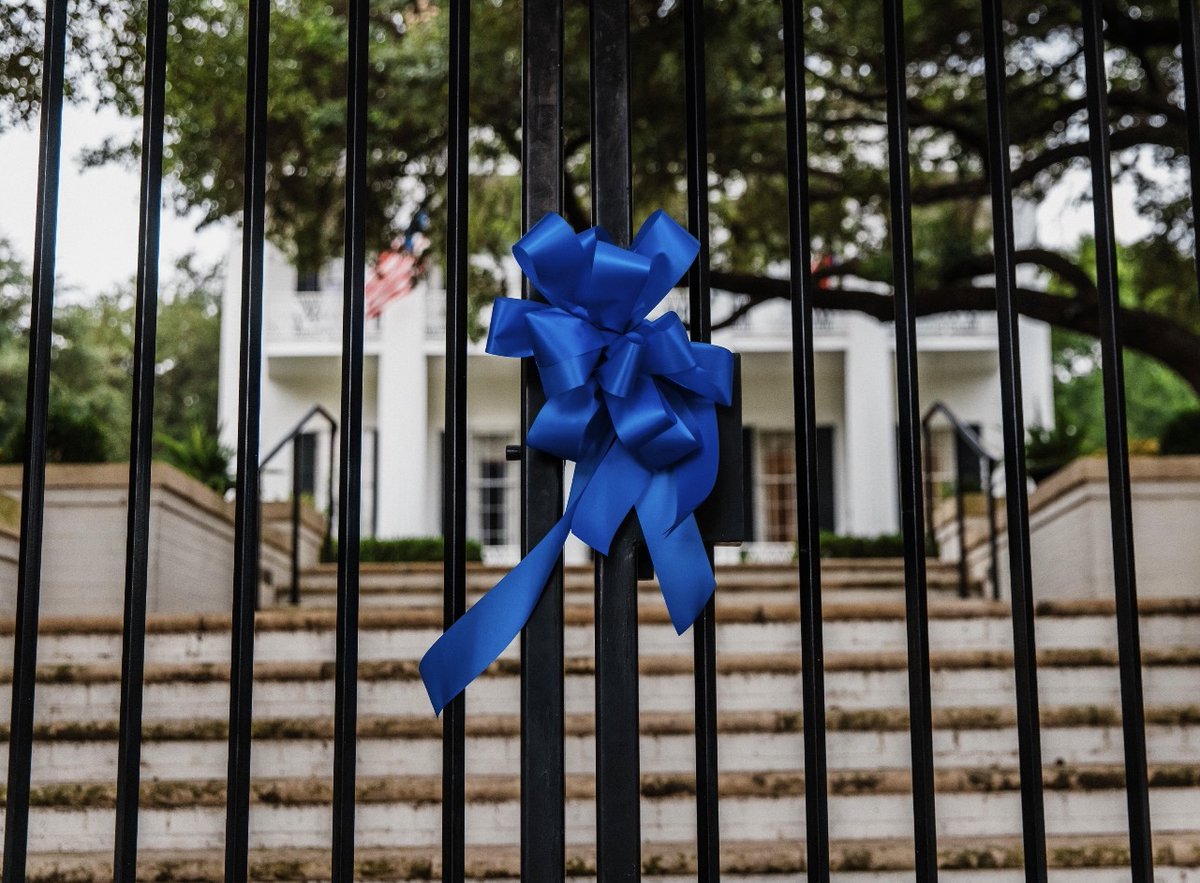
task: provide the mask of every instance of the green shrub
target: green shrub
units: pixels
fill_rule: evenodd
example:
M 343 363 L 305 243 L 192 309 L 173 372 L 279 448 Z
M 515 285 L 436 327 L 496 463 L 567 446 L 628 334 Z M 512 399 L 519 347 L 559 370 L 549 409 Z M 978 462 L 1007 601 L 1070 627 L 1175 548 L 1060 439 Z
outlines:
M 1029 475 L 1036 483 L 1044 480 L 1085 453 L 1083 439 L 1074 427 L 1059 422 L 1052 430 L 1042 427 L 1033 427 L 1028 430 L 1026 444 L 1026 467 Z
M 445 560 L 444 539 L 440 536 L 430 537 L 374 538 L 363 538 L 360 542 L 360 562 L 367 563 L 435 562 Z M 467 561 L 482 561 L 482 549 L 480 543 L 474 540 L 467 540 L 466 545 Z M 322 552 L 322 560 L 334 562 L 337 558 L 337 540 L 331 540 Z
M 898 534 L 888 534 L 870 537 L 840 535 L 827 531 L 822 531 L 820 535 L 820 556 L 826 558 L 875 558 L 902 557 L 904 550 L 903 537 Z
M 233 452 L 221 444 L 217 435 L 194 423 L 183 438 L 174 438 L 161 432 L 156 435 L 160 458 L 190 476 L 200 481 L 219 494 L 223 494 L 234 485 L 230 478 L 230 462 Z
M 52 401 L 47 414 L 46 439 L 46 460 L 52 463 L 95 463 L 108 461 L 111 445 L 104 422 L 99 416 L 87 407 L 64 401 Z M 11 462 L 23 462 L 26 450 L 24 421 L 14 427 L 5 443 L 5 459 Z
M 1165 426 L 1160 438 L 1159 452 L 1164 455 L 1177 455 L 1200 454 L 1200 410 L 1191 410 L 1178 413 Z

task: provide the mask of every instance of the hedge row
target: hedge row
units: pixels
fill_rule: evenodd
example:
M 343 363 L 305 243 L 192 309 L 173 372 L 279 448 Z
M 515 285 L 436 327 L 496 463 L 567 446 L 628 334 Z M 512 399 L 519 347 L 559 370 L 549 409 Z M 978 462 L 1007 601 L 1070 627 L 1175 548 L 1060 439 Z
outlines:
M 439 536 L 434 537 L 365 538 L 360 541 L 360 562 L 367 563 L 432 562 L 443 561 L 445 557 L 444 539 Z M 480 543 L 474 540 L 467 540 L 466 547 L 467 560 L 477 562 L 482 560 L 482 551 Z M 322 560 L 334 562 L 337 558 L 337 542 L 333 539 L 322 552 Z

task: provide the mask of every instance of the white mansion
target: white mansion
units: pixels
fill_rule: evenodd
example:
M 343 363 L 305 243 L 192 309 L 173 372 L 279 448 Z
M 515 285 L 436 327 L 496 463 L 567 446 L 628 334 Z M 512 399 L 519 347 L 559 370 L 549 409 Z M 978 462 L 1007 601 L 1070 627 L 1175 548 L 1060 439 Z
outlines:
M 366 323 L 363 534 L 389 537 L 441 533 L 441 443 L 444 409 L 444 296 L 434 273 L 411 294 L 389 304 L 380 319 Z M 898 530 L 894 340 L 892 326 L 856 312 L 821 312 L 815 317 L 817 405 L 822 527 L 845 534 L 878 535 Z M 300 279 L 280 253 L 269 249 L 265 277 L 262 451 L 269 451 L 314 404 L 339 413 L 341 270 L 334 265 L 322 278 Z M 744 420 L 750 465 L 753 542 L 778 544 L 795 538 L 795 509 L 789 304 L 779 301 L 761 304 L 732 326 L 717 332 L 714 341 L 742 354 Z M 512 559 L 518 539 L 518 465 L 505 460 L 505 446 L 519 439 L 519 362 L 486 354 L 480 341 L 471 344 L 469 362 L 469 530 L 493 560 Z M 979 432 L 990 449 L 1002 453 L 995 314 L 965 312 L 919 319 L 919 383 L 923 408 L 942 401 Z M 1028 425 L 1050 425 L 1053 419 L 1050 327 L 1021 319 L 1024 406 Z M 220 404 L 224 441 L 232 447 L 236 434 L 238 325 L 240 293 L 239 249 L 233 248 L 227 270 L 221 353 Z M 301 444 L 301 487 L 325 509 L 330 430 L 315 420 Z M 263 482 L 263 499 L 280 499 L 290 494 L 292 458 L 285 454 L 271 463 Z M 934 436 L 934 472 L 949 470 L 951 442 L 946 433 Z M 713 320 L 729 315 L 739 302 L 733 295 L 714 292 Z M 671 305 L 686 311 L 686 295 L 677 292 Z

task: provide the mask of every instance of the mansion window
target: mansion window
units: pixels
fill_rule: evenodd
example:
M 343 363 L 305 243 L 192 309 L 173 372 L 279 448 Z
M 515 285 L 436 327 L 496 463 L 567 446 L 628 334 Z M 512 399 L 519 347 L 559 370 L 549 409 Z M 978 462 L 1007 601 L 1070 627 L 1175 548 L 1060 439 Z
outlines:
M 752 539 L 772 543 L 796 542 L 798 531 L 796 488 L 797 477 L 794 433 L 789 430 L 754 429 L 747 434 L 745 442 L 754 474 L 746 483 L 751 493 L 750 507 L 754 514 Z M 835 510 L 834 427 L 820 424 L 816 429 L 815 441 L 817 464 L 818 528 L 833 532 L 836 521 Z
M 768 542 L 794 542 L 797 536 L 796 517 L 796 473 L 793 433 L 785 431 L 761 431 L 758 435 L 759 459 L 759 483 L 763 508 L 761 527 L 761 539 Z
M 476 502 L 476 536 L 484 546 L 503 546 L 516 542 L 512 510 L 517 500 L 518 464 L 506 460 L 505 449 L 510 440 L 506 435 L 478 435 L 474 437 L 475 456 L 474 487 L 472 496 Z

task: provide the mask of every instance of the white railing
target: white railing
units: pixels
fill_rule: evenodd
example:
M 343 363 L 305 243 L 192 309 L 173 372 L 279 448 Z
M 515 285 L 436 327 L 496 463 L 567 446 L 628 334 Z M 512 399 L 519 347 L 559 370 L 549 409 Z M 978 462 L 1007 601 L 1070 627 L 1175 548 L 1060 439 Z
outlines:
M 923 336 L 945 337 L 964 336 L 994 337 L 997 331 L 996 315 L 988 312 L 961 311 L 922 317 L 917 320 L 919 334 Z M 778 337 L 790 335 L 790 304 L 782 299 L 767 301 L 738 317 L 727 329 L 738 336 Z M 442 340 L 445 332 L 445 299 L 440 292 L 432 292 L 426 303 L 426 335 L 429 340 Z M 818 336 L 836 336 L 845 333 L 847 310 L 816 309 L 813 316 L 814 334 Z M 718 324 L 734 314 L 748 300 L 747 296 L 725 292 L 713 292 L 712 315 L 714 324 Z M 676 289 L 671 292 L 651 314 L 652 318 L 661 315 L 668 310 L 675 310 L 686 324 L 689 317 L 689 296 L 685 290 Z M 340 323 L 340 294 L 334 320 Z M 486 327 L 489 311 L 485 308 L 481 320 Z
M 288 289 L 275 289 L 266 291 L 264 306 L 264 327 L 266 339 L 272 342 L 340 343 L 342 330 L 343 295 L 340 289 L 301 292 Z M 379 323 L 376 318 L 365 322 L 364 337 L 369 340 L 379 337 Z
M 997 329 L 996 314 L 987 312 L 967 311 L 958 311 L 921 317 L 917 319 L 918 335 L 943 336 L 995 336 Z

